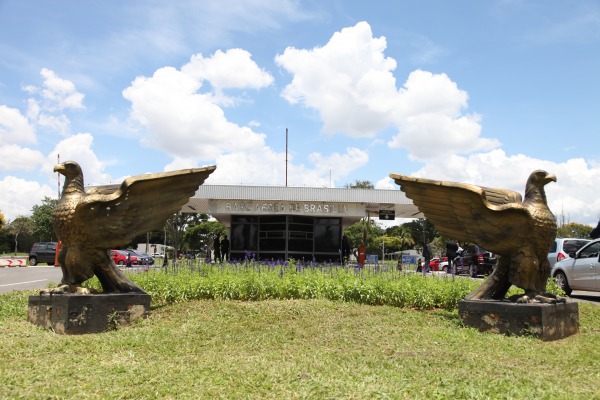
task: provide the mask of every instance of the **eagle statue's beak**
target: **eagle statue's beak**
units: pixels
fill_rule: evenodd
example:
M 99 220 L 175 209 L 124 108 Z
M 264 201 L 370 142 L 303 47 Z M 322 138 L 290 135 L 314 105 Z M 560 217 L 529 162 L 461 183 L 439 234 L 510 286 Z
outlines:
M 547 174 L 546 177 L 546 181 L 547 183 L 551 181 L 556 182 L 557 182 L 557 178 L 556 175 L 552 174 Z
M 59 164 L 54 166 L 53 171 L 56 172 L 62 173 L 65 169 L 65 168 L 64 164 Z

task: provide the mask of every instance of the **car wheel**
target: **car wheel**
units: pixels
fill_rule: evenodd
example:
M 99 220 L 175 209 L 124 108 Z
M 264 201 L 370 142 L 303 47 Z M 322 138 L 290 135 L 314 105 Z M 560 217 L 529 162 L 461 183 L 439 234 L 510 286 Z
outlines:
M 447 273 L 448 271 L 448 267 L 447 266 L 443 266 L 442 269 L 442 271 Z
M 118 260 L 118 265 L 120 265 L 120 266 L 124 265 L 124 261 L 120 260 L 119 262 Z
M 567 296 L 570 296 L 572 292 L 571 288 L 569 287 L 568 282 L 566 276 L 563 272 L 558 271 L 554 276 L 555 281 L 557 285 L 558 286 L 564 291 Z
M 33 266 L 37 265 L 38 261 L 37 263 L 37 258 L 35 257 L 30 257 L 29 259 L 29 263 L 32 267 Z

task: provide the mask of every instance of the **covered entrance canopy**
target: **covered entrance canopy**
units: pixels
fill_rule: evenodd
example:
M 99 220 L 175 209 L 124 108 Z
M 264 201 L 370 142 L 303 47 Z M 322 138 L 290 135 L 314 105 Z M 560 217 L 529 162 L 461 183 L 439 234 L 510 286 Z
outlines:
M 388 190 L 345 188 L 322 188 L 210 185 L 202 185 L 197 192 L 182 209 L 182 212 L 208 213 L 226 226 L 231 240 L 231 259 L 243 259 L 246 253 L 251 253 L 262 259 L 304 259 L 333 260 L 339 258 L 342 233 L 345 228 L 364 217 L 378 218 L 380 213 L 390 216 L 395 214 L 395 218 L 419 218 L 423 216 L 401 190 Z

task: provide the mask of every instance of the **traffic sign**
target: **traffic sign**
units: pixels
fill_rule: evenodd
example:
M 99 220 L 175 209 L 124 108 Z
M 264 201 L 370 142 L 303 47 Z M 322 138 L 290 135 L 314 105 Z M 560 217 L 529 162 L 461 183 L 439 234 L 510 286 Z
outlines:
M 395 210 L 379 210 L 379 219 L 382 220 L 395 220 Z

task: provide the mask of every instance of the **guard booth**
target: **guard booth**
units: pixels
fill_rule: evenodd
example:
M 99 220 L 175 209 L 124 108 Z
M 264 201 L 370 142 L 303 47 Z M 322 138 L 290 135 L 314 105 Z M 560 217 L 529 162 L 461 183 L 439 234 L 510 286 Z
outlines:
M 203 185 L 180 211 L 209 214 L 226 226 L 230 244 L 230 255 L 232 260 L 242 260 L 248 256 L 263 260 L 285 260 L 292 259 L 310 261 L 339 262 L 341 255 L 341 243 L 343 232 L 347 227 L 363 218 L 375 218 L 379 215 L 385 215 L 387 219 L 400 218 L 418 218 L 423 216 L 401 190 L 387 190 L 348 188 L 327 188 Z M 389 211 L 380 214 L 383 209 Z

